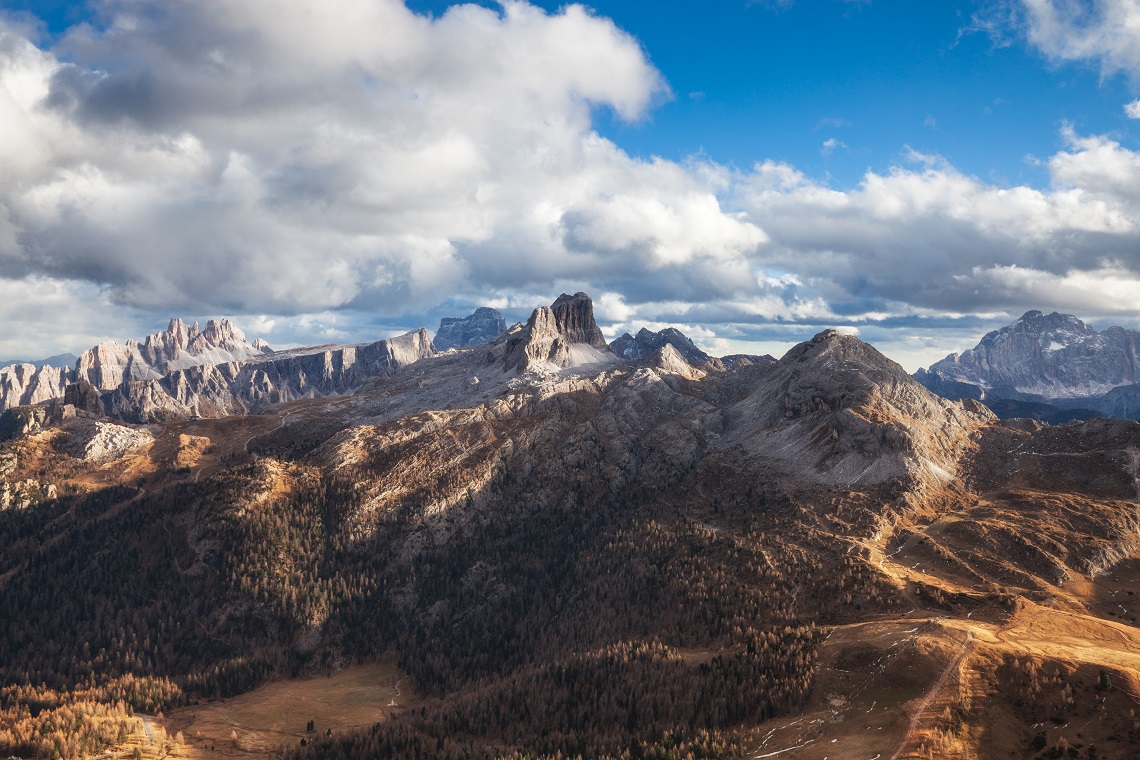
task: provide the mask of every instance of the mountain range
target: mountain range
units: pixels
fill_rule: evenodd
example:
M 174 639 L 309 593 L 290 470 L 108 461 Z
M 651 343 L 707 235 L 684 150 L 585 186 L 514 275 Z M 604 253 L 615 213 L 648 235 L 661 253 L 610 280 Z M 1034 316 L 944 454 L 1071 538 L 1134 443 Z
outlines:
M 202 758 L 278 754 L 291 758 L 932 758 L 1131 758 L 1140 753 L 1140 599 L 1140 422 L 1099 418 L 1059 425 L 998 417 L 980 398 L 942 398 L 859 338 L 826 330 L 780 357 L 707 358 L 675 329 L 625 336 L 607 347 L 586 294 L 564 294 L 489 340 L 438 351 L 424 330 L 370 344 L 270 352 L 221 322 L 201 333 L 180 323 L 142 343 L 104 350 L 99 374 L 92 356 L 40 418 L 0 446 L 0 755 L 74 757 L 141 754 Z M 268 379 L 282 395 L 249 393 L 253 377 Z

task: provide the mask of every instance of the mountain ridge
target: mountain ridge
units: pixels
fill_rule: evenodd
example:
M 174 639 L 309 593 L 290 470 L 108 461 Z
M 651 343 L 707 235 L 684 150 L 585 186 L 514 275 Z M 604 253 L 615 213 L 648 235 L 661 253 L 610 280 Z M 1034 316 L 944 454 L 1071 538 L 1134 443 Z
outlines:
M 1132 402 L 1129 392 L 1117 390 L 1140 383 L 1140 332 L 1114 326 L 1098 332 L 1073 315 L 1056 312 L 1047 315 L 1037 310 L 1031 310 L 1009 325 L 986 334 L 975 348 L 949 356 L 915 373 L 915 377 L 927 388 L 948 398 L 964 397 L 984 400 L 1046 404 L 1059 409 L 1089 409 L 1112 416 L 1140 417 L 1140 404 Z

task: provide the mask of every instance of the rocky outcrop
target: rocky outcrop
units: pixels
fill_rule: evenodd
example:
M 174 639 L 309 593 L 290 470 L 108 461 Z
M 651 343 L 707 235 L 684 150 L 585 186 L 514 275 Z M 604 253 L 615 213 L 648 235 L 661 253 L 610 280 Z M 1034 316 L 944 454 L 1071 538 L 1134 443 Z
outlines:
M 638 360 L 653 356 L 665 346 L 669 345 L 690 365 L 698 367 L 708 361 L 711 357 L 700 349 L 680 330 L 670 327 L 657 332 L 642 328 L 635 337 L 626 332 L 610 343 L 610 350 L 617 355 L 630 360 Z
M 672 344 L 666 343 L 652 356 L 652 364 L 660 373 L 678 375 L 689 380 L 699 380 L 705 376 L 706 372 L 692 365 L 681 352 L 676 349 Z
M 198 365 L 174 371 L 161 378 L 125 383 L 102 397 L 108 415 L 132 422 L 143 423 L 191 417 L 214 417 L 255 412 L 272 405 L 296 399 L 347 394 L 366 381 L 390 374 L 436 352 L 426 330 L 421 328 L 400 336 L 363 345 L 329 347 L 264 356 L 258 360 Z
M 68 430 L 65 446 L 68 452 L 77 458 L 87 461 L 100 461 L 119 458 L 128 453 L 134 452 L 151 443 L 155 439 L 148 431 L 106 422 L 84 422 L 72 425 Z
M 61 397 L 67 385 L 73 379 L 73 373 L 70 369 L 45 366 L 38 368 L 31 364 L 17 364 L 0 369 L 0 410 L 21 406 L 38 404 L 51 399 Z
M 758 388 L 728 411 L 729 430 L 721 445 L 741 444 L 746 451 L 779 463 L 798 478 L 829 485 L 879 484 L 893 479 L 937 485 L 950 483 L 957 477 L 959 461 L 970 444 L 970 433 L 997 418 L 976 401 L 952 402 L 930 393 L 894 362 L 856 338 L 828 330 L 791 349 L 764 378 Z
M 467 317 L 459 318 L 446 317 L 441 319 L 439 328 L 433 340 L 436 350 L 443 351 L 450 349 L 489 343 L 505 331 L 507 326 L 500 312 L 490 307 L 480 307 Z
M 613 361 L 614 356 L 608 349 L 604 338 L 594 319 L 592 301 L 585 293 L 580 292 L 573 295 L 562 294 L 550 307 L 540 307 L 533 312 L 525 327 L 508 334 L 505 344 L 505 368 L 519 372 L 534 371 L 555 371 L 564 368 L 603 364 Z
M 1048 401 L 1100 396 L 1119 386 L 1140 383 L 1140 333 L 1113 326 L 1099 333 L 1072 315 L 1056 313 L 1046 315 L 1039 311 L 1029 311 L 1011 325 L 987 334 L 974 349 L 950 356 L 917 373 L 916 377 L 924 386 L 944 396 L 983 398 L 995 397 L 1028 401 Z
M 69 405 L 80 411 L 97 416 L 104 415 L 104 409 L 99 392 L 89 382 L 81 381 L 67 386 L 64 392 L 63 399 L 64 405 Z

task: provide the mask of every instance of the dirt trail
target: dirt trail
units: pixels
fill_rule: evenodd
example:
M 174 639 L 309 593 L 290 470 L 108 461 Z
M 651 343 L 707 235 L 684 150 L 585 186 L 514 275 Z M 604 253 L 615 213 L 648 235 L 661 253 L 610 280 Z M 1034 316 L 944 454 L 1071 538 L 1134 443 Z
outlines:
M 911 719 L 906 734 L 890 760 L 897 760 L 916 736 L 926 710 L 932 701 L 938 696 L 952 672 L 956 670 L 963 659 L 972 647 L 974 642 L 973 632 L 968 630 L 966 639 L 955 656 L 943 671 L 938 679 L 927 694 Z

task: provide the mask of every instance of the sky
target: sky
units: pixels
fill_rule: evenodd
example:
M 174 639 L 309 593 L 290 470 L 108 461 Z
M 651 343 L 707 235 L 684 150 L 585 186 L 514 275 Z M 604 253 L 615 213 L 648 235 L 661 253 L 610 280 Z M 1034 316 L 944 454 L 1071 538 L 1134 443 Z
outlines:
M 36 358 L 155 332 L 169 320 L 231 316 L 246 332 L 275 346 L 374 340 L 489 305 L 520 321 L 562 292 L 588 291 L 605 335 L 676 325 L 712 353 L 774 353 L 829 327 L 856 333 L 911 370 L 968 347 L 1029 309 L 1074 313 L 1096 326 L 1140 327 L 1140 0 L 720 0 L 716 3 L 601 1 L 589 5 L 513 2 L 458 5 L 432 0 L 94 0 L 0 0 L 0 357 Z

